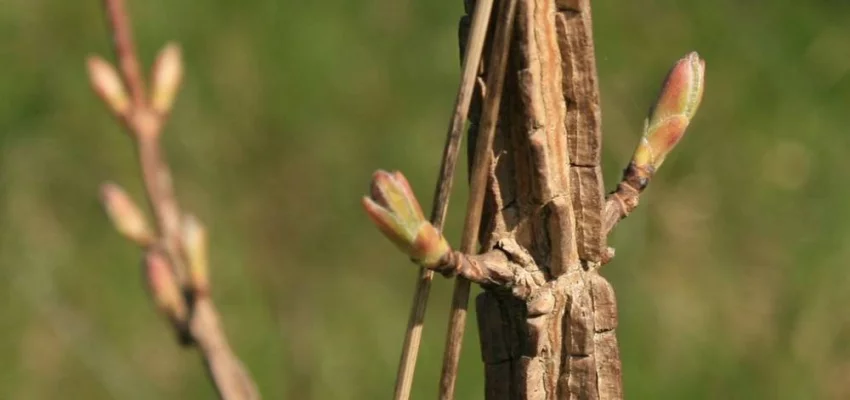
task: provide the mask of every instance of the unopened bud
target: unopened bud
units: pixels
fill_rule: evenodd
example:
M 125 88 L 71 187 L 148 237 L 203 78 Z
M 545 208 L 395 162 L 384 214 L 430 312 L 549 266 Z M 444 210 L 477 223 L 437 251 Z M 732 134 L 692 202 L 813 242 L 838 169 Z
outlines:
M 645 123 L 643 135 L 633 157 L 632 162 L 635 167 L 647 170 L 651 174 L 660 167 L 666 157 L 683 136 L 691 120 L 695 114 L 701 102 L 704 86 L 705 63 L 696 52 L 692 52 L 675 64 L 668 74 L 655 104 L 652 108 Z
M 158 251 L 152 250 L 147 252 L 144 262 L 146 282 L 150 293 L 158 309 L 174 323 L 178 323 L 185 320 L 187 313 L 187 309 L 184 298 L 173 271 L 166 257 Z
M 182 57 L 180 47 L 174 43 L 168 43 L 160 52 L 153 66 L 152 79 L 152 89 L 151 106 L 156 113 L 165 114 L 170 112 L 182 80 L 183 70 Z
M 92 88 L 96 93 L 107 105 L 116 116 L 122 117 L 130 110 L 130 101 L 119 74 L 113 66 L 98 56 L 90 56 L 87 61 L 87 67 Z
M 370 196 L 363 198 L 362 203 L 369 217 L 376 225 L 380 231 L 416 262 L 425 267 L 435 267 L 445 255 L 449 253 L 451 249 L 443 235 L 429 222 L 425 218 L 420 206 L 405 177 L 399 172 L 390 173 L 383 171 L 377 171 L 373 176 Z
M 209 290 L 209 282 L 208 273 L 209 269 L 208 258 L 208 246 L 207 231 L 200 221 L 194 215 L 187 215 L 184 219 L 182 227 L 183 231 L 183 235 L 182 239 L 189 268 L 189 280 L 192 287 L 197 295 L 206 295 Z
M 115 228 L 120 234 L 141 246 L 147 246 L 152 243 L 154 239 L 154 235 L 150 228 L 144 215 L 139 208 L 125 191 L 118 185 L 111 183 L 106 183 L 101 186 L 101 202 L 107 215 Z

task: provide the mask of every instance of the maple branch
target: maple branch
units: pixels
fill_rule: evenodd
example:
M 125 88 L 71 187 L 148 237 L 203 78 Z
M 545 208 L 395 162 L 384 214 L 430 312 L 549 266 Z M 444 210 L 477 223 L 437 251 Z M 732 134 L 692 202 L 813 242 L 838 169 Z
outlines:
M 603 218 L 603 232 L 609 234 L 618 221 L 628 216 L 638 205 L 639 197 L 667 156 L 683 136 L 701 101 L 704 89 L 704 81 L 705 63 L 696 52 L 691 52 L 672 67 L 665 80 L 655 104 L 651 109 L 645 124 L 643 134 L 632 158 L 616 190 L 607 196 Z
M 125 127 L 135 143 L 149 206 L 155 217 L 155 230 L 149 227 L 143 213 L 121 188 L 113 184 L 103 184 L 101 191 L 101 200 L 113 224 L 120 233 L 143 248 L 145 277 L 151 295 L 160 312 L 168 319 L 184 345 L 195 345 L 201 353 L 220 398 L 227 400 L 251 400 L 260 398 L 256 385 L 231 349 L 220 323 L 218 314 L 209 295 L 206 231 L 198 220 L 181 212 L 174 191 L 169 167 L 164 158 L 159 140 L 163 126 L 169 114 L 181 82 L 183 70 L 179 46 L 171 44 L 164 47 L 154 64 L 152 76 L 152 93 L 147 96 L 131 32 L 124 0 L 105 0 L 104 4 L 113 36 L 115 53 L 120 67 L 120 73 L 108 62 L 96 56 L 89 57 L 88 66 L 92 87 Z

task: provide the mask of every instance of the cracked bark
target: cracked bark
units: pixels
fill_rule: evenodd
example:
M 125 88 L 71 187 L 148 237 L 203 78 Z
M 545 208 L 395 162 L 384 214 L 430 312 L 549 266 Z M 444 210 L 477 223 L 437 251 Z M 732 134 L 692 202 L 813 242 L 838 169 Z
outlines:
M 605 203 L 600 165 L 601 123 L 589 0 L 520 0 L 497 133 L 494 141 L 480 237 L 485 254 L 474 256 L 456 255 L 442 267 L 442 273 L 458 273 L 480 284 L 486 289 L 476 300 L 482 355 L 485 366 L 487 399 L 622 399 L 621 369 L 616 336 L 617 316 L 616 301 L 612 287 L 597 271 L 609 259 L 605 238 L 610 228 L 603 220 Z M 474 112 L 470 136 L 475 134 Z

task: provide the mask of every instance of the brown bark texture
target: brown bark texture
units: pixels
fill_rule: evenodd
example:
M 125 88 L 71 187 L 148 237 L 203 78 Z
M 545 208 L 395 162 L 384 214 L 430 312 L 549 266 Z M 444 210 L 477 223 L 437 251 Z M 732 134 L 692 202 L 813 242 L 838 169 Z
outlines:
M 616 335 L 617 311 L 613 288 L 597 271 L 609 258 L 603 219 L 605 200 L 600 162 L 601 146 L 601 119 L 589 0 L 519 0 L 509 63 L 496 134 L 491 151 L 489 175 L 479 238 L 483 255 L 452 263 L 469 271 L 485 271 L 478 275 L 459 270 L 461 276 L 469 276 L 486 289 L 476 300 L 483 361 L 485 365 L 486 399 L 622 399 L 621 366 Z M 472 111 L 470 144 L 475 143 L 478 113 Z M 487 89 L 479 78 L 477 104 Z M 507 258 L 507 263 L 489 261 L 497 258 Z M 465 40 L 461 23 L 461 44 Z

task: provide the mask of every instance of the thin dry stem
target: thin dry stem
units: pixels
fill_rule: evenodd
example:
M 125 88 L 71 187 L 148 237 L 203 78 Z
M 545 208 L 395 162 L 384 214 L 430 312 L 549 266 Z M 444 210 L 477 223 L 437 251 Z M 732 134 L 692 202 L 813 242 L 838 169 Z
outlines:
M 482 112 L 480 130 L 476 142 L 472 165 L 470 185 L 470 195 L 468 201 L 460 252 L 470 254 L 477 252 L 476 248 L 489 169 L 491 150 L 495 134 L 508 62 L 511 40 L 513 33 L 513 22 L 516 12 L 517 0 L 507 0 L 500 3 L 499 17 L 494 34 L 494 42 L 489 63 L 486 82 L 487 91 Z M 440 382 L 440 399 L 453 399 L 466 319 L 470 289 L 470 281 L 458 275 L 455 284 Z
M 476 3 L 468 45 L 465 51 L 461 79 L 442 159 L 437 187 L 431 215 L 431 222 L 439 230 L 443 229 L 459 151 L 463 128 L 467 120 L 483 49 L 493 4 L 493 0 L 480 0 Z M 431 284 L 434 272 L 424 268 L 420 268 L 414 293 L 414 297 L 403 346 L 401 359 L 397 373 L 394 400 L 405 400 L 409 398 L 424 324 L 424 318 Z

